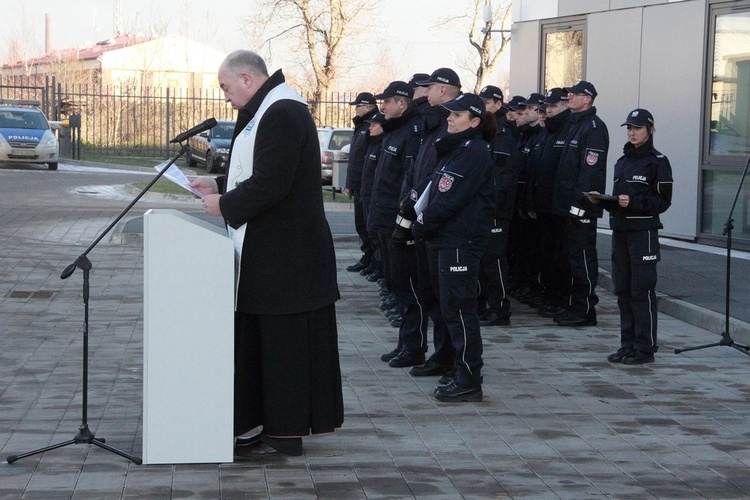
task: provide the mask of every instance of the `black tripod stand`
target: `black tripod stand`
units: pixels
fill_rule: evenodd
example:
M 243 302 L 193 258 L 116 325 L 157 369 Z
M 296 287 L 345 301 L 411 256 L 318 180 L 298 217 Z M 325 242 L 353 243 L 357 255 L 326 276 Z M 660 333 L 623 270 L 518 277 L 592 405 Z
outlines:
M 675 354 L 717 346 L 726 346 L 731 347 L 750 356 L 750 346 L 735 343 L 731 337 L 729 332 L 730 326 L 730 307 L 731 257 L 733 221 L 732 217 L 750 164 L 750 157 L 749 157 L 742 174 L 735 197 L 728 216 L 727 221 L 724 226 L 723 233 L 727 238 L 726 276 L 725 303 L 725 327 L 719 342 L 681 349 L 674 349 Z
M 83 291 L 84 313 L 83 338 L 82 413 L 82 421 L 77 434 L 70 440 L 21 454 L 8 456 L 7 463 L 12 463 L 20 459 L 73 444 L 92 444 L 121 456 L 137 464 L 143 463 L 141 457 L 131 455 L 106 444 L 104 438 L 97 438 L 89 428 L 87 420 L 88 398 L 88 343 L 89 321 L 89 275 L 92 265 L 87 255 L 115 226 L 145 194 L 154 184 L 175 162 L 180 156 L 187 152 L 189 146 L 185 143 L 165 166 L 152 180 L 117 217 L 74 262 L 65 268 L 61 274 L 61 279 L 66 279 L 72 275 L 77 267 L 83 271 Z

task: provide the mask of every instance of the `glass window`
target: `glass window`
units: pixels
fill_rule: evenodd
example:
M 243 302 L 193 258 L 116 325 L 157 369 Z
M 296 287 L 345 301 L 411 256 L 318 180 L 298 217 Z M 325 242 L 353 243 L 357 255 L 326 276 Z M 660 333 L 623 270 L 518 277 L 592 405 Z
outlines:
M 710 124 L 709 155 L 744 155 L 750 153 L 750 10 L 742 12 L 720 13 L 716 15 L 713 45 L 713 58 L 710 100 Z
M 702 228 L 703 232 L 715 235 L 722 235 L 724 227 L 737 192 L 742 172 L 734 171 L 711 170 L 713 171 L 704 171 L 703 180 L 703 195 Z M 734 221 L 732 236 L 739 238 L 750 238 L 750 188 L 747 177 L 741 191 L 732 217 Z
M 583 80 L 584 70 L 583 66 L 584 56 L 584 26 L 582 22 L 546 25 L 542 28 L 543 44 L 543 87 L 546 91 L 551 88 L 569 86 L 579 80 Z

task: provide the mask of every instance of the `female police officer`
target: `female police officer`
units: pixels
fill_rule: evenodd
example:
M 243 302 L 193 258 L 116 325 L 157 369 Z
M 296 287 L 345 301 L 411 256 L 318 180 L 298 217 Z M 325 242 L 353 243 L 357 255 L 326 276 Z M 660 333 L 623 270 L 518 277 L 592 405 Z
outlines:
M 623 126 L 627 126 L 628 143 L 624 146 L 624 154 L 615 164 L 613 195 L 614 199 L 599 200 L 590 196 L 591 203 L 599 203 L 610 212 L 610 226 L 613 231 L 612 242 L 612 276 L 621 317 L 621 348 L 608 357 L 608 361 L 634 365 L 653 362 L 657 347 L 657 308 L 655 290 L 657 279 L 656 264 L 660 258 L 658 230 L 663 227 L 658 216 L 671 206 L 673 183 L 671 167 L 668 158 L 655 149 L 653 144 L 654 122 L 652 114 L 644 109 L 635 109 L 629 113 Z M 591 191 L 590 195 L 599 194 Z
M 495 135 L 496 122 L 493 116 L 486 114 L 484 101 L 475 94 L 464 94 L 442 105 L 449 110 L 447 136 L 435 142 L 438 161 L 434 177 L 423 195 L 428 200 L 417 202 L 417 222 L 411 226 L 414 237 L 426 241 L 431 281 L 440 301 L 441 311 L 456 352 L 455 365 L 457 374 L 449 384 L 437 388 L 435 394 L 438 401 L 458 401 L 465 402 L 482 401 L 482 345 L 477 311 L 478 271 L 481 257 L 486 246 L 494 212 L 493 164 L 488 143 Z

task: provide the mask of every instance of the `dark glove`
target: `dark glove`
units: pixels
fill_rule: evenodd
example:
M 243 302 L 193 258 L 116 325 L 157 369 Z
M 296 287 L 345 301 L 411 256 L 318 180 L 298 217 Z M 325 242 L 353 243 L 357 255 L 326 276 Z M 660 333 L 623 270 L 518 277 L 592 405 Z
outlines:
M 414 208 L 417 200 L 413 198 L 417 191 L 412 190 L 412 194 L 408 197 L 404 198 L 399 205 L 399 214 L 405 219 L 412 221 L 416 219 L 417 215 Z
M 396 221 L 397 223 L 392 234 L 392 240 L 394 246 L 404 246 L 413 241 L 414 239 L 412 235 L 411 228 L 412 222 L 399 216 Z

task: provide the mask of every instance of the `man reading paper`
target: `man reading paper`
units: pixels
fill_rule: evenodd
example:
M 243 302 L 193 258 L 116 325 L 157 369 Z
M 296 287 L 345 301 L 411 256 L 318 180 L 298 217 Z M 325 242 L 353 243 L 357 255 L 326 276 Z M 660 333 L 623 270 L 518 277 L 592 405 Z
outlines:
M 286 82 L 280 69 L 269 77 L 263 59 L 251 51 L 239 50 L 230 54 L 219 67 L 218 80 L 227 100 L 238 112 L 227 175 L 216 179 L 204 177 L 191 181 L 191 185 L 203 193 L 202 203 L 206 213 L 223 216 L 234 241 L 239 263 L 235 321 L 235 418 L 236 454 L 282 453 L 288 455 L 302 455 L 302 436 L 330 432 L 343 424 L 343 405 L 334 302 L 339 298 L 333 241 L 324 213 L 320 183 L 320 155 L 316 127 L 304 101 Z M 250 435 L 259 427 L 263 427 L 261 435 Z

